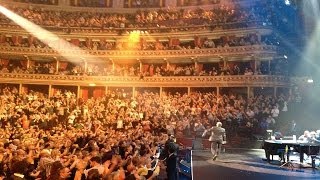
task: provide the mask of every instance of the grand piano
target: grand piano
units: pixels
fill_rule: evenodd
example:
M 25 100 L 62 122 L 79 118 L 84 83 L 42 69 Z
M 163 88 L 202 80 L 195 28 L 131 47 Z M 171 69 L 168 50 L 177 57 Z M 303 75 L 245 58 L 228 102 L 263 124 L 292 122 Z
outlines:
M 287 140 L 265 140 L 263 145 L 263 149 L 265 150 L 266 157 L 268 162 L 270 162 L 270 156 L 277 155 L 279 155 L 283 161 L 286 154 L 287 158 L 287 161 L 289 161 L 289 157 L 292 152 L 298 152 L 300 156 L 300 163 L 303 164 L 304 157 L 304 153 L 305 154 L 311 157 L 311 163 L 313 168 L 315 168 L 315 159 L 317 155 L 320 155 L 320 143 L 316 142 L 310 143 L 301 141 Z

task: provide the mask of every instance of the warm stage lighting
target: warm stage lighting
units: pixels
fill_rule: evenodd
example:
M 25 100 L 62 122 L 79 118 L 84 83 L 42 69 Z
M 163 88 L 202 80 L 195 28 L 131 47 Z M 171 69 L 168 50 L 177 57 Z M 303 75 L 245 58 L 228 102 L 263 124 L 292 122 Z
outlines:
M 95 57 L 87 55 L 85 51 L 63 39 L 60 38 L 56 35 L 55 34 L 48 31 L 33 23 L 22 17 L 2 6 L 0 6 L 0 12 L 8 18 L 34 36 L 54 50 L 58 52 L 58 53 L 69 61 L 75 63 L 80 63 L 80 60 L 79 55 L 81 58 L 81 56 L 86 54 L 86 59 L 89 60 L 97 60 Z M 61 44 L 63 44 L 63 47 L 61 47 Z M 77 55 L 77 57 L 74 56 Z

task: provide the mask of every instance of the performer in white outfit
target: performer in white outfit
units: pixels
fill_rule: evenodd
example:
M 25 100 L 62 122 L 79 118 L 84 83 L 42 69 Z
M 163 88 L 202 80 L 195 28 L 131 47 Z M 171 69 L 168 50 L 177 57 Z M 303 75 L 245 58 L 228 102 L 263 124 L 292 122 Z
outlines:
M 220 153 L 222 144 L 225 144 L 226 142 L 226 132 L 224 128 L 222 128 L 222 123 L 217 121 L 216 126 L 214 126 L 209 129 L 205 130 L 202 136 L 202 137 L 206 136 L 207 133 L 211 133 L 209 139 L 209 140 L 211 143 L 211 152 L 213 156 L 213 160 L 215 160 L 218 156 Z

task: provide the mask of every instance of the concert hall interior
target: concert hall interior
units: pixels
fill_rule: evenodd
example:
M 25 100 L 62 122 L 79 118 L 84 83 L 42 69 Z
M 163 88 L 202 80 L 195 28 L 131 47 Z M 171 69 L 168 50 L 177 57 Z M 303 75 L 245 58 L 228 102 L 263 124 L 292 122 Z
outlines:
M 0 0 L 0 180 L 22 179 L 29 180 L 101 180 L 128 180 L 135 179 L 158 180 L 264 179 L 320 179 L 320 101 L 319 97 L 320 89 L 320 4 L 319 0 Z

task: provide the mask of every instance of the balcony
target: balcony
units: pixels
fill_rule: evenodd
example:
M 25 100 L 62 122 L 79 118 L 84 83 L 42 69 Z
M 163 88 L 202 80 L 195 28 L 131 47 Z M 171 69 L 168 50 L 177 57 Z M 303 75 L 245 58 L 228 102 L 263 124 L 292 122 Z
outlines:
M 101 58 L 101 60 L 108 58 L 115 59 L 152 59 L 175 58 L 187 58 L 194 57 L 203 58 L 207 57 L 214 58 L 220 58 L 221 56 L 236 57 L 241 58 L 238 60 L 244 60 L 244 57 L 249 57 L 254 55 L 260 58 L 270 60 L 277 55 L 277 47 L 269 45 L 253 45 L 251 46 L 243 46 L 223 48 L 194 49 L 176 50 L 156 50 L 158 51 L 150 50 L 143 51 L 113 50 L 108 50 L 104 51 L 98 50 L 67 50 L 61 49 L 59 53 L 55 50 L 42 48 L 7 47 L 7 46 L 0 47 L 0 54 L 7 56 L 29 56 L 52 57 L 58 57 L 63 54 L 64 57 L 70 57 L 89 58 L 93 56 L 96 58 Z
M 255 75 L 249 76 L 245 75 L 225 76 L 181 76 L 159 77 L 143 77 L 145 78 L 126 76 L 82 76 L 60 75 L 52 75 L 30 74 L 20 74 L 2 73 L 0 76 L 0 83 L 29 84 L 58 85 L 87 86 L 90 84 L 94 84 L 97 86 L 108 86 L 131 87 L 288 87 L 290 84 L 290 78 L 282 76 L 260 75 Z

